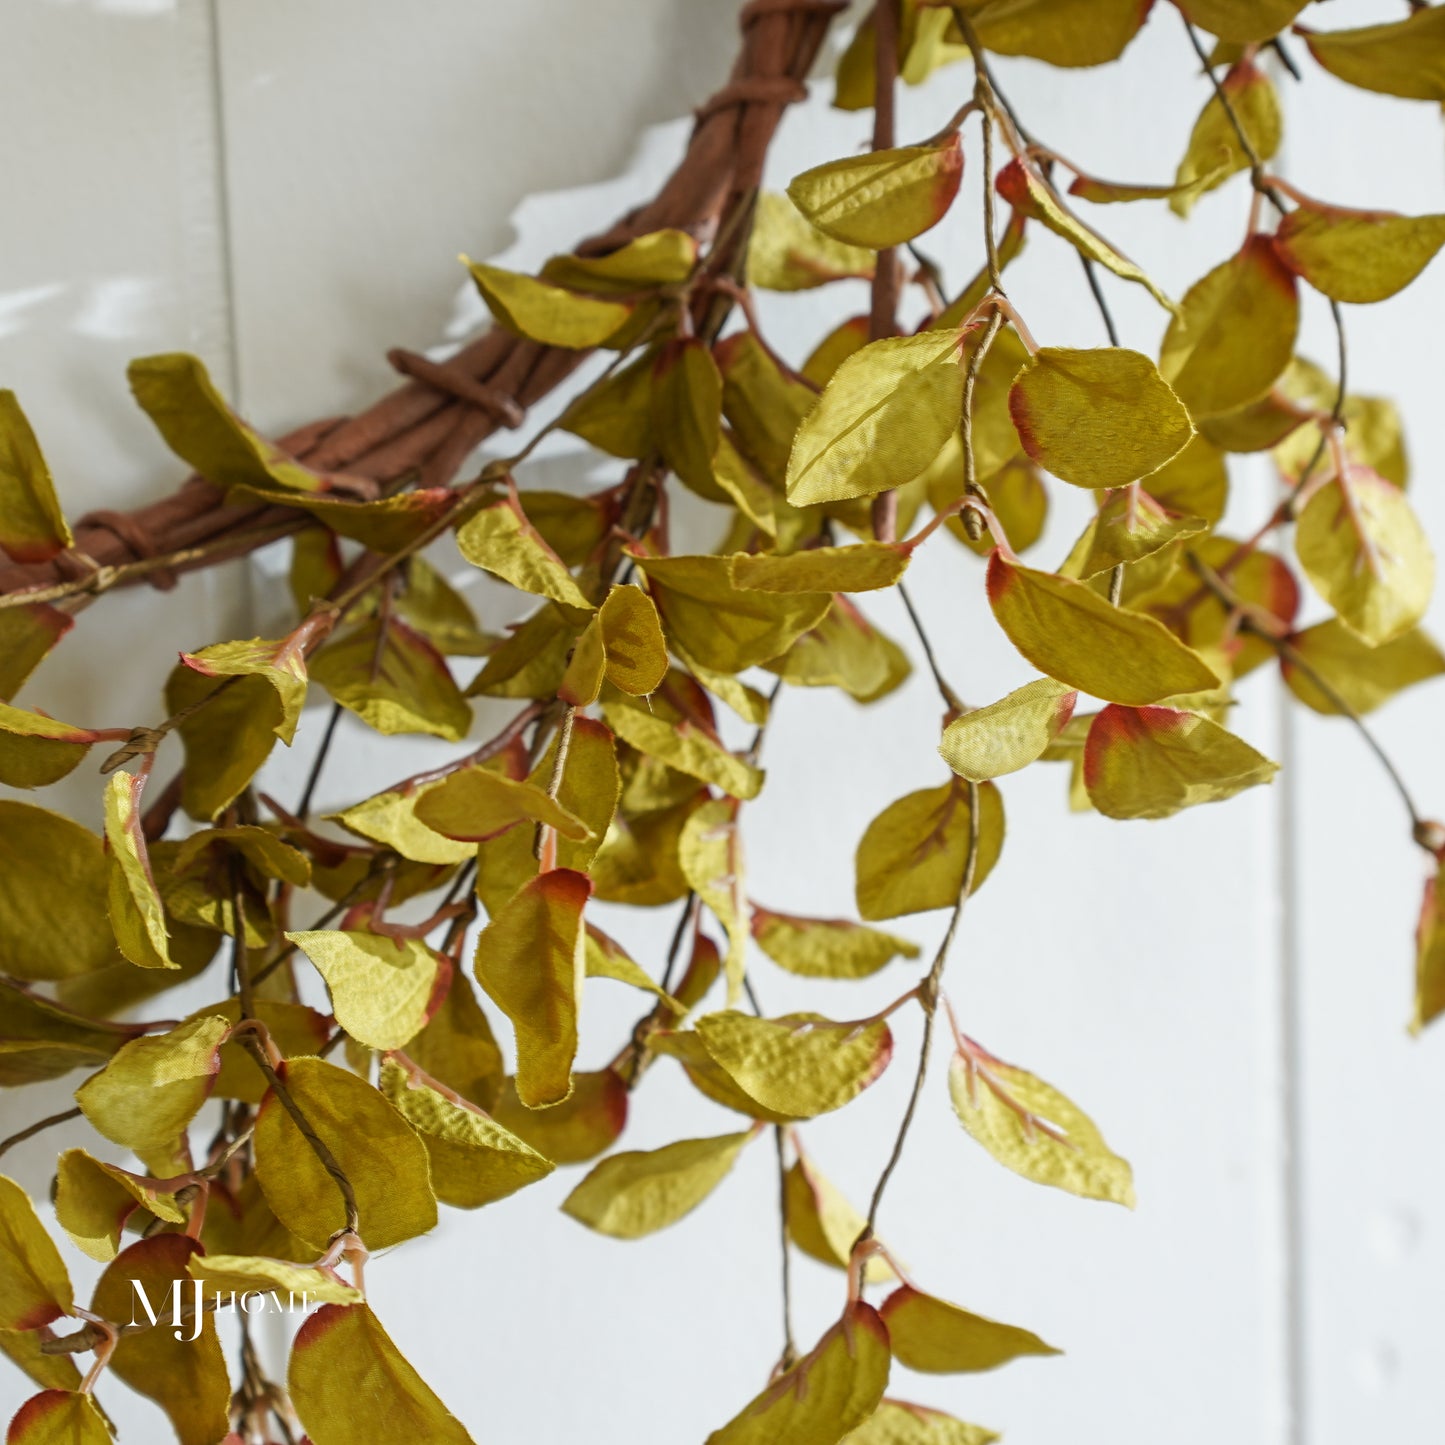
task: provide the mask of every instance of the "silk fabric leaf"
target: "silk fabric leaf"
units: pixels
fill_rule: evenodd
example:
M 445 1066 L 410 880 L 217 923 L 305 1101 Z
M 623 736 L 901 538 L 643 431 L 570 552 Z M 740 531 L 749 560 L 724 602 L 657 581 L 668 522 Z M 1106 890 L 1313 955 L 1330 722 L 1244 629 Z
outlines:
M 845 1437 L 841 1445 L 990 1445 L 1001 1438 L 997 1433 L 962 1421 L 932 1409 L 901 1401 L 885 1398 L 869 1421 Z
M 400 1113 L 363 1078 L 317 1058 L 298 1058 L 284 1062 L 279 1072 L 298 1108 L 351 1183 L 356 1196 L 362 1237 L 370 1250 L 383 1249 L 430 1230 L 437 1222 L 436 1202 L 429 1181 L 427 1153 L 422 1141 Z M 323 1250 L 347 1221 L 339 1189 L 273 1091 L 268 1093 L 257 1116 L 255 1134 L 255 1171 L 266 1200 L 280 1222 L 307 1245 Z
M 73 545 L 74 539 L 58 502 L 49 468 L 36 438 L 13 390 L 0 389 L 0 549 L 17 564 L 43 563 Z
M 1120 487 L 1162 467 L 1186 445 L 1194 433 L 1188 413 L 1148 357 L 1120 348 L 1085 350 L 1043 348 L 1032 357 L 1009 392 L 1009 411 L 1028 457 L 1064 481 L 1091 488 Z
M 368 1048 L 385 1051 L 403 1047 L 420 1031 L 436 1008 L 451 977 L 451 963 L 420 940 L 393 938 L 364 932 L 320 930 L 286 933 L 287 941 L 296 945 L 314 964 L 327 984 L 337 1024 L 353 1039 Z
M 588 826 L 540 787 L 532 783 L 515 780 L 484 767 L 471 767 L 452 773 L 416 803 L 415 814 L 418 820 L 435 832 L 458 841 L 477 843 L 492 839 L 520 823 L 542 823 L 566 837 L 580 842 L 593 836 Z
M 778 913 L 753 905 L 751 911 L 751 932 L 761 948 L 776 964 L 802 977 L 853 979 L 871 976 L 896 957 L 915 959 L 921 950 L 912 942 L 849 920 L 810 918 Z
M 955 905 L 965 878 L 972 815 L 967 787 L 952 778 L 939 787 L 915 791 L 889 805 L 869 823 L 855 853 L 855 890 L 860 915 L 871 922 L 923 911 Z M 979 842 L 973 884 L 975 890 L 985 882 L 1001 852 L 1004 839 L 1004 812 L 1000 793 L 992 784 L 980 786 Z
M 104 794 L 105 833 L 109 852 L 108 910 L 118 947 L 128 960 L 140 967 L 172 969 L 179 967 L 169 956 L 167 917 L 151 871 L 139 806 L 142 779 L 120 770 L 110 776 Z
M 894 1357 L 909 1368 L 927 1373 L 969 1373 L 989 1370 L 1023 1356 L 1045 1356 L 1061 1353 L 1028 1330 L 994 1321 L 904 1284 L 885 1300 L 880 1311 Z
M 1139 706 L 1175 695 L 1216 688 L 1221 680 L 1196 652 L 1187 647 L 1154 618 L 1112 605 L 1080 583 L 1010 562 L 996 549 L 989 562 L 987 585 L 990 604 L 1001 627 L 1022 655 L 1043 673 L 1098 698 Z
M 1385 643 L 1372 647 L 1335 617 L 1292 636 L 1289 642 L 1311 671 L 1318 673 L 1355 712 L 1366 715 L 1405 688 L 1445 673 L 1445 655 L 1434 641 L 1416 627 Z M 1309 671 L 1281 657 L 1282 674 L 1294 695 L 1313 710 L 1327 715 L 1340 713 L 1339 707 L 1314 680 Z
M 470 1434 L 402 1356 L 367 1304 L 325 1305 L 303 1323 L 293 1342 L 287 1377 L 287 1391 L 313 1445 L 373 1445 L 379 1422 L 392 1438 L 434 1445 L 475 1445 Z
M 852 546 L 815 548 L 785 556 L 769 554 L 734 554 L 731 560 L 731 579 L 741 589 L 780 593 L 855 592 L 887 588 L 896 584 L 908 566 L 909 554 L 895 543 L 862 542 Z
M 1317 62 L 1334 76 L 1358 88 L 1399 97 L 1445 103 L 1445 13 L 1430 5 L 1398 21 L 1345 30 L 1323 32 L 1297 27 Z
M 853 277 L 871 279 L 875 266 L 875 257 L 869 249 L 840 242 L 814 226 L 787 195 L 766 191 L 759 194 L 748 250 L 747 274 L 750 285 L 768 290 L 793 291 L 811 289 L 835 280 Z
M 1374 303 L 1390 298 L 1410 284 L 1426 267 L 1445 242 L 1445 215 L 1404 216 L 1389 212 L 1353 210 L 1313 203 L 1300 203 L 1281 220 L 1274 243 L 1284 263 L 1325 296 L 1347 303 Z
M 750 1131 L 710 1138 L 685 1140 L 650 1151 L 629 1151 L 610 1156 L 595 1166 L 564 1200 L 563 1211 L 597 1232 L 619 1239 L 639 1239 L 678 1222 L 702 1203 L 731 1170 L 743 1146 L 754 1136 Z
M 103 1416 L 91 1395 L 72 1390 L 56 1388 L 43 1391 L 24 1402 L 11 1421 L 6 1436 L 6 1445 L 111 1445 L 112 1437 Z
M 1178 215 L 1187 216 L 1200 195 L 1219 186 L 1232 175 L 1249 168 L 1252 163 L 1235 130 L 1236 120 L 1248 136 L 1251 148 L 1262 163 L 1275 156 L 1282 137 L 1282 121 L 1278 99 L 1270 79 L 1249 60 L 1242 58 L 1232 65 L 1220 85 L 1230 110 L 1217 96 L 1212 94 L 1195 124 L 1176 176 L 1177 193 L 1170 199 L 1170 208 Z
M 482 988 L 513 1023 L 517 1044 L 517 1091 L 522 1102 L 532 1109 L 563 1102 L 572 1090 L 571 1071 L 578 1043 L 578 1011 L 586 961 L 583 909 L 592 888 L 586 875 L 566 868 L 544 872 L 524 885 L 494 916 L 477 941 L 475 969 Z
M 0 782 L 11 787 L 27 789 L 49 785 L 70 773 L 83 760 L 96 739 L 94 732 L 0 702 Z
M 838 242 L 876 250 L 902 245 L 931 228 L 946 214 L 960 187 L 964 163 L 960 136 L 956 133 L 935 144 L 879 150 L 826 163 L 795 177 L 787 193 L 802 215 L 816 228 Z
M 485 263 L 471 261 L 463 256 L 477 290 L 497 321 L 513 333 L 549 345 L 578 351 L 602 345 L 630 319 L 634 308 L 627 303 L 580 295 L 544 281 Z
M 975 1049 L 971 1053 L 956 1052 L 950 1067 L 949 1088 L 955 1112 L 964 1129 L 1005 1167 L 1029 1180 L 1084 1197 L 1134 1207 L 1135 1197 L 1130 1165 L 1110 1150 L 1096 1126 L 1072 1101 L 1038 1077 Z
M 0 1330 L 35 1330 L 73 1312 L 73 1297 L 67 1270 L 56 1247 L 40 1221 L 25 1191 L 8 1177 L 0 1176 Z
M 1041 678 L 1013 692 L 997 702 L 961 715 L 945 728 L 939 750 L 945 762 L 959 777 L 979 783 L 1016 771 L 1037 759 L 1072 717 L 1078 693 L 1050 678 Z
M 570 607 L 590 611 L 593 605 L 582 592 L 563 561 L 537 530 L 516 499 L 506 495 L 480 509 L 456 530 L 457 547 L 468 561 L 520 589 Z

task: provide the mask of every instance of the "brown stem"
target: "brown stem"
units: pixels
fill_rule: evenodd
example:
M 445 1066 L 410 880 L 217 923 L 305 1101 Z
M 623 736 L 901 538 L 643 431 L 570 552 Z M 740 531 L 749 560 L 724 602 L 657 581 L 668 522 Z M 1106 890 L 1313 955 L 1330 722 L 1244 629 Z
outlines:
M 875 96 L 872 146 L 874 150 L 892 149 L 896 143 L 895 103 L 899 61 L 899 0 L 875 0 L 873 15 L 875 46 Z M 897 331 L 896 315 L 901 287 L 901 264 L 897 249 L 889 247 L 878 252 L 871 287 L 870 340 L 895 335 Z

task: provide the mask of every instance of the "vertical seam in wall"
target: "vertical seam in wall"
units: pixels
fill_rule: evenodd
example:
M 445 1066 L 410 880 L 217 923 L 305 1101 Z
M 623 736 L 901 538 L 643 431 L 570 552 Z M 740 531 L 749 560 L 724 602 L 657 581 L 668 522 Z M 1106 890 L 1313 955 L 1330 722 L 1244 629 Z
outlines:
M 238 409 L 242 409 L 240 354 L 236 303 L 224 81 L 221 52 L 222 32 L 219 0 L 203 0 L 207 11 L 207 27 L 209 32 L 210 72 L 209 82 L 212 111 L 212 132 L 215 173 L 214 198 L 218 256 L 223 300 L 226 361 L 231 399 Z

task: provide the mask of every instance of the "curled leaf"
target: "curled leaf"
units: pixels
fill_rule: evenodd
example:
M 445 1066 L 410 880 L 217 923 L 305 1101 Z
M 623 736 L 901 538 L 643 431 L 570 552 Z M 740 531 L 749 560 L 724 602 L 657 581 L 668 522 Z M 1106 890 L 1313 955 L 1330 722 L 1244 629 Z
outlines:
M 495 318 L 511 332 L 545 344 L 570 349 L 587 349 L 602 345 L 630 319 L 634 307 L 626 303 L 578 294 L 547 282 L 485 263 L 470 261 L 463 257 L 478 291 Z
M 998 702 L 961 715 L 945 728 L 939 750 L 948 766 L 959 776 L 978 783 L 1016 771 L 1037 759 L 1072 717 L 1078 693 L 1050 678 L 1043 678 L 1014 691 Z

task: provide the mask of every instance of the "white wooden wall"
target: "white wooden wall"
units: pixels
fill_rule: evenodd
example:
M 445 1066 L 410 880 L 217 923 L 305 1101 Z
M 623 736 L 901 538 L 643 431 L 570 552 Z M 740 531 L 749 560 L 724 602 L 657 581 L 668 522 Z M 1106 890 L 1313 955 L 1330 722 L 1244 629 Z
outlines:
M 1061 774 L 1038 768 L 1009 783 L 1005 860 L 969 912 L 949 978 L 970 1033 L 1075 1094 L 1137 1168 L 1136 1215 L 1031 1187 L 994 1166 L 955 1126 L 940 1061 L 882 1228 L 927 1288 L 1038 1331 L 1069 1353 L 975 1378 L 898 1380 L 893 1391 L 1006 1430 L 1014 1445 L 1242 1441 L 1287 1445 L 1426 1439 L 1434 1424 L 1445 1327 L 1445 1151 L 1438 1126 L 1445 1038 L 1406 1038 L 1413 919 L 1423 873 L 1395 801 L 1346 725 L 1286 714 L 1272 677 L 1243 686 L 1238 728 L 1287 765 L 1281 785 L 1156 825 L 1066 815 Z M 688 112 L 725 74 L 736 36 L 730 0 L 427 0 L 5 0 L 0 7 L 0 381 L 21 393 L 73 511 L 149 500 L 179 478 L 125 393 L 126 359 L 154 350 L 195 350 L 256 423 L 274 430 L 360 404 L 389 384 L 384 349 L 433 345 L 476 318 L 453 259 L 458 251 L 534 263 L 650 190 L 681 147 Z M 669 1233 L 635 1246 L 598 1239 L 553 1210 L 573 1180 L 556 1178 L 473 1217 L 449 1212 L 437 1232 L 368 1270 L 377 1311 L 480 1441 L 667 1444 L 700 1440 L 758 1387 L 778 1350 L 775 1185 L 770 1154 L 758 1147 L 710 1204 Z M 787 694 L 767 746 L 773 781 L 747 821 L 757 895 L 796 911 L 849 912 L 852 843 L 886 801 L 939 779 L 935 697 L 918 678 L 880 706 L 862 711 L 835 694 Z M 1002 63 L 999 75 L 1032 129 L 1106 177 L 1166 179 L 1206 93 L 1174 11 L 1162 3 L 1122 65 L 1101 76 Z M 93 610 L 24 698 L 82 723 L 147 721 L 174 650 L 265 627 L 277 562 L 186 580 L 183 605 L 136 591 Z M 1330 200 L 1443 210 L 1440 120 L 1426 107 L 1363 97 L 1309 69 L 1304 89 L 1287 82 L 1290 178 Z M 1353 383 L 1403 401 L 1419 508 L 1435 537 L 1445 537 L 1436 459 L 1445 443 L 1434 334 L 1445 311 L 1445 270 L 1437 268 L 1392 307 L 1348 310 Z M 945 669 L 970 699 L 995 698 L 1029 673 L 987 617 L 976 561 L 942 540 L 921 553 L 912 586 L 940 641 Z M 1238 184 L 1203 201 L 1187 229 L 1158 207 L 1109 214 L 1116 238 L 1176 294 L 1238 242 L 1246 204 Z M 1010 274 L 1010 291 L 1042 342 L 1101 345 L 1104 338 L 1073 256 L 1041 235 Z M 821 1164 L 857 1198 L 877 1171 L 907 1088 L 905 1065 L 848 1110 L 808 1129 Z M 1445 808 L 1439 684 L 1385 710 L 1378 727 L 1429 808 Z M 827 109 L 827 84 L 784 125 L 772 181 L 860 144 L 865 122 Z M 636 1098 L 631 1142 L 642 1147 L 730 1126 L 701 1099 L 667 1097 L 660 1070 Z M 771 336 L 795 360 L 860 294 L 764 302 Z M 762 961 L 758 983 L 770 1010 L 810 1001 L 841 1016 L 885 1000 L 898 985 L 801 987 Z M 956 283 L 978 265 L 976 158 L 959 214 L 926 241 Z M 408 771 L 408 750 L 367 745 L 327 776 L 325 805 Z M 960 102 L 962 69 L 903 99 L 901 134 L 932 133 Z M 840 1277 L 799 1262 L 799 1333 L 810 1340 L 837 1311 Z M 1126 344 L 1153 350 L 1164 319 L 1147 299 L 1108 283 Z M 588 998 L 593 1056 L 604 1059 L 634 1004 L 605 982 Z M 1248 461 L 1233 474 L 1241 528 L 1270 505 L 1270 475 Z M 43 1198 L 55 1135 L 17 1149 L 5 1165 Z M 112 1389 L 103 1398 L 140 1441 L 164 1438 L 156 1414 Z M 1340 26 L 1398 14 L 1385 0 L 1334 0 L 1319 23 Z M 539 481 L 577 483 L 578 460 L 555 447 L 538 464 Z M 0 1097 L 0 1134 L 42 1111 L 34 1095 Z M 311 712 L 280 779 L 300 778 L 323 712 Z M 1307 302 L 1306 353 L 1332 356 L 1323 306 Z M 1041 552 L 1062 556 L 1080 521 L 1061 505 Z M 670 918 L 623 936 L 653 958 Z M 69 782 L 63 801 L 94 814 L 94 778 Z M 24 1395 L 9 1371 L 0 1377 L 0 1418 Z M 906 640 L 902 613 L 879 607 L 879 622 Z M 929 944 L 941 918 L 902 929 Z M 900 1059 L 917 1044 L 901 1021 Z

